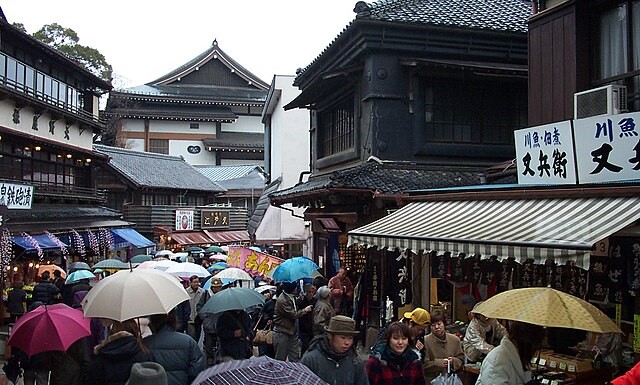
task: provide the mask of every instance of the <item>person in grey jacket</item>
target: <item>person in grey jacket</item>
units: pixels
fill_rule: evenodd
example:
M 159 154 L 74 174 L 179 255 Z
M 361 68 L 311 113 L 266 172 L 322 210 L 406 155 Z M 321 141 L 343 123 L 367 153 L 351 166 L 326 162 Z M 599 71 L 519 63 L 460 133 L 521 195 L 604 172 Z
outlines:
M 205 369 L 205 362 L 202 352 L 193 338 L 186 334 L 175 331 L 175 326 L 177 321 L 175 308 L 166 315 L 150 315 L 153 334 L 143 339 L 143 343 L 153 353 L 153 361 L 159 363 L 164 368 L 167 375 L 168 385 L 189 385 L 195 378 L 199 372 Z
M 313 309 L 313 331 L 314 337 L 320 335 L 324 335 L 325 328 L 329 323 L 330 319 L 335 315 L 334 309 L 329 300 L 330 294 L 330 290 L 327 285 L 318 288 L 316 295 L 317 301 Z
M 359 333 L 355 328 L 355 321 L 349 317 L 338 315 L 331 318 L 329 324 L 325 327 L 326 335 L 315 337 L 312 341 L 309 348 L 300 361 L 323 380 L 332 385 L 368 385 L 368 378 L 365 369 L 365 363 L 358 355 L 353 344 L 355 336 Z
M 310 305 L 302 309 L 297 309 L 295 297 L 297 290 L 297 282 L 283 283 L 283 292 L 279 295 L 275 305 L 274 318 L 274 340 L 275 358 L 284 362 L 288 358 L 290 362 L 298 362 L 300 358 L 301 343 L 298 335 L 297 320 L 303 315 L 312 311 L 312 306 Z

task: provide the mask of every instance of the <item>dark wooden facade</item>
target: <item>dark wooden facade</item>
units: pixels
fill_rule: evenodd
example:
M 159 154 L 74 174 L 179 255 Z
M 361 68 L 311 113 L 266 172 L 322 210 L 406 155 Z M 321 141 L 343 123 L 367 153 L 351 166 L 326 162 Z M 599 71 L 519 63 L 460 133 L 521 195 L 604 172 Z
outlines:
M 618 84 L 627 86 L 629 105 L 629 110 L 638 110 L 640 106 L 640 95 L 638 91 L 638 76 L 640 76 L 640 63 L 633 63 L 640 42 L 633 41 L 632 29 L 640 23 L 640 15 L 634 15 L 632 9 L 638 6 L 638 1 L 594 0 L 541 1 L 539 12 L 532 16 L 529 23 L 529 107 L 528 111 L 529 125 L 533 126 L 570 119 L 574 116 L 573 98 L 574 93 L 609 84 Z M 613 41 L 609 44 L 599 44 L 600 25 L 607 12 L 618 12 L 622 18 L 619 22 L 623 29 L 627 30 L 627 61 L 621 70 L 608 74 L 598 73 L 599 57 L 614 48 L 622 47 L 622 42 Z

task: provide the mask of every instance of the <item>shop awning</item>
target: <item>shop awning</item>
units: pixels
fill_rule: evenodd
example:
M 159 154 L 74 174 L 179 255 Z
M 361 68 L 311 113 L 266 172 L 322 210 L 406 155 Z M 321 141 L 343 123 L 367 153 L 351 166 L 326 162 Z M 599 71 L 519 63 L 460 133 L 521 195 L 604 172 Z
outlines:
M 350 243 L 366 244 L 372 246 L 418 250 L 450 251 L 454 256 L 456 252 L 477 253 L 484 255 L 512 256 L 522 260 L 533 258 L 539 263 L 552 256 L 556 261 L 575 260 L 578 266 L 588 269 L 590 252 L 594 244 L 640 219 L 640 197 L 614 197 L 610 198 L 594 198 L 507 200 L 441 201 L 414 202 L 379 220 L 349 232 Z
M 215 231 L 203 230 L 209 237 L 215 243 L 230 243 L 247 242 L 250 240 L 248 232 L 246 230 L 226 231 Z
M 49 238 L 46 234 L 41 234 L 37 235 L 30 235 L 38 244 L 43 251 L 60 250 L 60 246 L 55 242 Z M 12 237 L 12 241 L 17 245 L 25 250 L 25 252 L 33 252 L 37 250 L 27 239 L 27 238 L 21 235 L 17 235 Z M 68 247 L 68 245 L 58 239 L 63 246 Z M 56 238 L 55 236 L 52 237 Z
M 129 243 L 133 245 L 138 248 L 142 248 L 151 247 L 155 245 L 152 241 L 149 240 L 134 229 L 130 228 L 122 228 L 120 229 L 113 229 L 111 230 L 114 237 L 114 243 L 118 244 L 121 243 Z
M 181 245 L 207 244 L 215 242 L 210 238 L 202 231 L 195 231 L 193 232 L 175 232 L 168 235 L 176 242 Z

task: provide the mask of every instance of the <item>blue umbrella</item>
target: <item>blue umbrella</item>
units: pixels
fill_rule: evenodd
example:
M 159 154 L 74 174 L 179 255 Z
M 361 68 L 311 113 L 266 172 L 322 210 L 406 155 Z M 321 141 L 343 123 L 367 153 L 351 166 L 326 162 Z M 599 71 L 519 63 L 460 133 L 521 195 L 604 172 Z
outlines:
M 277 282 L 293 282 L 304 278 L 308 278 L 318 270 L 319 266 L 312 260 L 303 256 L 302 256 L 289 259 L 285 261 L 276 268 L 273 273 L 273 279 Z
M 65 281 L 65 284 L 71 284 L 76 283 L 84 279 L 94 279 L 95 275 L 89 271 L 87 270 L 78 270 L 73 272 L 68 275 Z
M 215 272 L 213 271 L 223 270 L 227 268 L 227 264 L 224 262 L 217 262 L 213 264 L 208 268 L 206 269 L 211 273 Z

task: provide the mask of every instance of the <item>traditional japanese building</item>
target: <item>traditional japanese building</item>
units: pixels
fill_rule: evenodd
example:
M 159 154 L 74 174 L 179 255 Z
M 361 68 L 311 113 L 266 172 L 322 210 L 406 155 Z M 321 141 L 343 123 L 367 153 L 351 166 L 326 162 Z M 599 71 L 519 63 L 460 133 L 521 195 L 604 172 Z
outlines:
M 134 150 L 181 156 L 191 165 L 220 165 L 247 164 L 262 165 L 264 157 L 264 128 L 261 122 L 261 114 L 269 86 L 220 49 L 215 39 L 211 47 L 184 65 L 153 81 L 141 86 L 110 92 L 105 114 L 109 117 L 113 135 L 107 144 L 130 148 Z
M 112 88 L 110 83 L 100 78 L 67 56 L 14 27 L 0 11 L 0 167 L 0 204 L 9 208 L 2 215 L 3 242 L 2 251 L 2 264 L 31 260 L 35 263 L 54 262 L 65 267 L 68 257 L 87 258 L 101 258 L 109 254 L 115 236 L 110 230 L 130 227 L 119 211 L 105 207 L 106 193 L 95 184 L 95 164 L 106 159 L 105 155 L 93 150 L 93 136 L 105 130 L 105 122 L 99 115 L 99 98 Z M 29 269 L 29 265 L 18 264 L 13 268 L 22 279 L 32 279 L 35 272 Z

